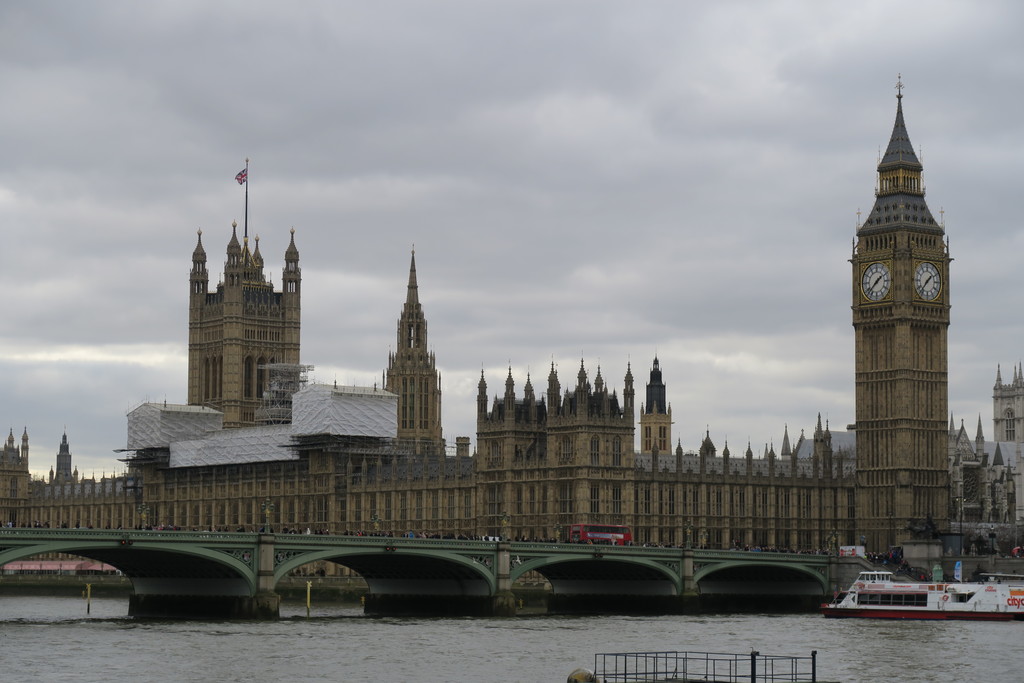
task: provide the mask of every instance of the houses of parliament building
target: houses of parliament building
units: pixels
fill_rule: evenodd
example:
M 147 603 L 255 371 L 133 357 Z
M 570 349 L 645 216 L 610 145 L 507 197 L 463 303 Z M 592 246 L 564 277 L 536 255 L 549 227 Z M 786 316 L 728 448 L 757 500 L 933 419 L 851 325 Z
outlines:
M 1024 516 L 1016 501 L 1024 429 L 1012 421 L 1024 418 L 1024 403 L 1000 398 L 1001 442 L 985 442 L 980 423 L 973 439 L 949 417 L 947 393 L 950 257 L 943 229 L 925 204 L 921 167 L 907 136 L 900 93 L 893 133 L 879 167 L 874 207 L 857 231 L 850 263 L 855 354 L 856 423 L 836 433 L 819 416 L 812 433 L 791 436 L 784 426 L 780 448 L 717 445 L 709 432 L 691 449 L 672 439 L 673 415 L 661 361 L 652 359 L 637 400 L 633 370 L 628 363 L 620 388 L 583 359 L 570 375 L 552 363 L 546 378 L 515 378 L 511 370 L 492 394 L 483 371 L 478 384 L 475 451 L 468 437 L 457 437 L 451 449 L 442 434 L 440 378 L 428 339 L 413 253 L 393 349 L 380 388 L 309 384 L 300 357 L 301 269 L 293 230 L 285 252 L 280 292 L 266 277 L 259 241 L 239 240 L 234 225 L 226 250 L 222 280 L 211 291 L 202 233 L 193 252 L 189 284 L 188 398 L 186 404 L 146 403 L 129 412 L 124 474 L 96 479 L 78 476 L 65 433 L 48 479 L 30 478 L 28 431 L 17 445 L 13 430 L 0 451 L 0 521 L 14 525 L 129 527 L 165 525 L 202 529 L 270 528 L 320 531 L 564 539 L 570 524 L 582 522 L 630 525 L 636 542 L 653 544 L 810 549 L 859 544 L 878 551 L 909 538 L 908 520 L 929 518 L 943 532 L 955 521 L 1013 523 Z M 1024 398 L 1024 371 L 1014 371 L 1013 385 Z M 999 396 L 1009 395 L 1000 377 Z

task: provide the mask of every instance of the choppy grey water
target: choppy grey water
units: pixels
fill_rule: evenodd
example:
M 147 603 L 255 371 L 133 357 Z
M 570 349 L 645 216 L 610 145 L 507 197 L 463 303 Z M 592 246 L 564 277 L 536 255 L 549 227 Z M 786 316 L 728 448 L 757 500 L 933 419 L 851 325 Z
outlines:
M 355 608 L 315 607 L 309 620 L 302 605 L 283 605 L 281 621 L 268 623 L 213 621 L 152 621 L 127 618 L 127 599 L 93 599 L 89 616 L 83 599 L 62 597 L 0 596 L 0 676 L 6 681 L 132 681 L 136 683 L 164 681 L 404 681 L 561 682 L 577 666 L 593 667 L 594 653 L 673 650 L 804 655 L 819 651 L 819 679 L 850 682 L 907 681 L 1021 681 L 1020 643 L 1024 637 L 1024 622 L 994 623 L 833 620 L 814 615 L 724 615 L 641 617 L 575 617 L 541 616 L 506 619 L 472 618 L 368 618 Z

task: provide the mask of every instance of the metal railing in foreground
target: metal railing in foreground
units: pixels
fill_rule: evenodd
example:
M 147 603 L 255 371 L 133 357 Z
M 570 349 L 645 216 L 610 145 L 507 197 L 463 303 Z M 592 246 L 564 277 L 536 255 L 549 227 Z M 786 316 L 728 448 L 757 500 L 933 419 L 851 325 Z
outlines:
M 684 681 L 747 682 L 777 682 L 796 683 L 817 681 L 816 665 L 817 651 L 813 651 L 807 657 L 766 655 L 753 651 L 748 655 L 719 653 L 678 651 L 662 652 L 600 653 L 595 655 L 594 672 L 603 683 L 622 682 Z

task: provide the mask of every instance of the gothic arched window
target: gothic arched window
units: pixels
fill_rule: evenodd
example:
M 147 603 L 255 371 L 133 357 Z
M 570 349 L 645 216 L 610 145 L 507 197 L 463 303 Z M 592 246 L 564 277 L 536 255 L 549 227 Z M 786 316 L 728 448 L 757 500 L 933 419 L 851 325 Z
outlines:
M 1016 441 L 1015 430 L 1015 414 L 1012 408 L 1005 411 L 1005 441 Z

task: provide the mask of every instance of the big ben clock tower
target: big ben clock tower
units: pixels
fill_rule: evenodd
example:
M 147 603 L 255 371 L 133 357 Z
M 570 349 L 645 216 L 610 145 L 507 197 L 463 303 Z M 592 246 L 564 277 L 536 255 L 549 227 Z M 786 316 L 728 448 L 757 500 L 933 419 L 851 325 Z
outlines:
M 852 318 L 855 335 L 855 398 L 857 446 L 857 529 L 875 552 L 908 539 L 907 521 L 930 517 L 938 529 L 948 529 L 949 477 L 947 459 L 948 402 L 947 333 L 950 320 L 949 277 L 950 258 L 942 224 L 936 222 L 926 204 L 921 165 L 909 140 L 902 110 L 902 83 L 897 84 L 897 115 L 889 144 L 879 165 L 875 204 L 865 220 L 858 228 L 852 262 L 853 295 Z

